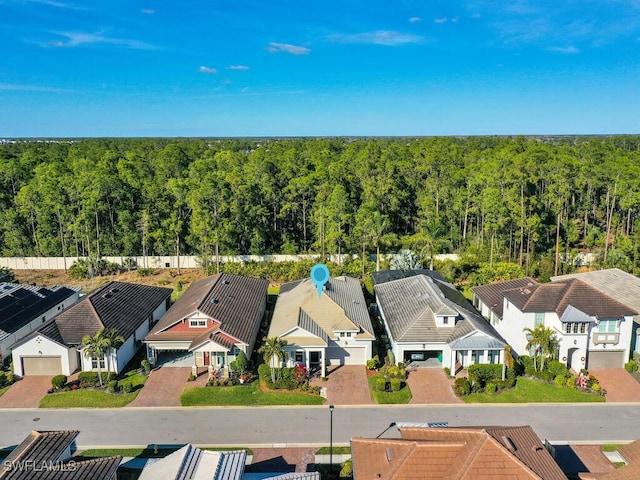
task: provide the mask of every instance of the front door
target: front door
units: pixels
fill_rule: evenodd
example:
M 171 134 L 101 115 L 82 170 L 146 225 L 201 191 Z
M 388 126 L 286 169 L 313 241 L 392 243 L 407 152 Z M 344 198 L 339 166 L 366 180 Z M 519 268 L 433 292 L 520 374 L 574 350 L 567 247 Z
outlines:
M 310 364 L 309 366 L 311 370 L 315 370 L 321 366 L 320 363 L 321 363 L 320 358 L 320 352 L 316 351 L 311 351 L 313 352 L 309 352 L 309 360 Z
M 224 367 L 225 363 L 225 353 L 223 352 L 217 352 L 215 353 L 216 357 L 216 365 L 220 368 Z
M 210 364 L 210 353 L 208 352 L 203 352 L 203 365 L 205 366 L 209 366 Z

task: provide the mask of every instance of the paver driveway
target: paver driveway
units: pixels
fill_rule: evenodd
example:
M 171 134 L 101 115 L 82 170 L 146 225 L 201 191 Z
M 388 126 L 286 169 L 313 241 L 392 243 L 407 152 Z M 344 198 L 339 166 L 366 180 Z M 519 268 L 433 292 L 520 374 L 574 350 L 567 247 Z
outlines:
M 363 366 L 353 366 L 348 366 L 330 367 L 326 382 L 318 379 L 313 379 L 312 384 L 321 387 L 326 387 L 327 391 L 327 403 L 338 405 L 369 405 L 374 403 L 371 398 L 368 384 L 366 368 Z
M 207 374 L 202 374 L 193 383 L 187 380 L 191 372 L 191 367 L 162 367 L 152 371 L 144 386 L 134 401 L 127 405 L 127 407 L 150 407 L 173 406 L 180 406 L 180 397 L 185 387 L 192 386 L 204 386 L 207 380 Z
M 47 390 L 52 389 L 51 380 L 52 376 L 26 376 L 12 385 L 0 398 L 0 408 L 35 408 L 39 407 L 40 401 L 46 394 Z
M 640 385 L 631 374 L 622 368 L 614 368 L 612 369 L 606 369 L 590 370 L 589 373 L 593 374 L 598 380 L 602 388 L 606 389 L 606 402 L 640 402 Z
M 407 381 L 412 393 L 411 404 L 447 404 L 462 403 L 460 399 L 455 396 L 451 387 L 453 381 L 446 377 L 443 370 L 439 368 L 418 368 L 410 370 Z

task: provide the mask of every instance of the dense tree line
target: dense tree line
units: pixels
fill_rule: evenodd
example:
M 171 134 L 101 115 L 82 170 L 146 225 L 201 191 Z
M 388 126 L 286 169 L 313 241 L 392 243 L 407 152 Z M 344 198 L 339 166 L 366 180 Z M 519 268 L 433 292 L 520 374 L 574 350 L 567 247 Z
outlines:
M 0 253 L 4 256 L 195 254 L 210 258 L 218 254 L 302 253 L 355 253 L 413 248 L 426 263 L 435 252 L 466 252 L 490 262 L 513 261 L 527 268 L 537 262 L 582 250 L 599 251 L 602 261 L 631 270 L 635 265 L 640 237 L 634 225 L 640 208 L 640 136 L 616 136 L 605 138 L 547 138 L 504 137 L 357 139 L 92 139 L 75 141 L 6 143 L 0 145 Z

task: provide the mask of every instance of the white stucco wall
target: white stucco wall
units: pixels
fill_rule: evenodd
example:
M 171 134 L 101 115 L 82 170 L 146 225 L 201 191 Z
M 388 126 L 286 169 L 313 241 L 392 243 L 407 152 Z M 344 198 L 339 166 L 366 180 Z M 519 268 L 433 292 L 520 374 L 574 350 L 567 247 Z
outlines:
M 41 356 L 45 357 L 50 356 L 61 356 L 63 374 L 70 375 L 78 368 L 77 356 L 77 352 L 75 348 L 68 348 L 42 335 L 38 335 L 16 346 L 12 352 L 12 357 L 14 372 L 16 375 L 23 376 L 22 364 L 21 357 Z

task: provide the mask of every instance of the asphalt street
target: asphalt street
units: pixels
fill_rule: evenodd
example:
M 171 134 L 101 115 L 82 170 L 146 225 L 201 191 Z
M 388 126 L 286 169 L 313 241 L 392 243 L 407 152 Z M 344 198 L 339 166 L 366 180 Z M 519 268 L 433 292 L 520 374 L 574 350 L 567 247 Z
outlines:
M 81 430 L 76 442 L 79 447 L 98 446 L 134 446 L 175 444 L 265 446 L 328 445 L 331 417 L 328 406 L 298 407 L 256 407 L 242 408 L 220 407 L 191 408 L 53 409 L 5 409 L 0 411 L 0 446 L 17 445 L 32 429 L 43 430 L 74 429 Z M 382 434 L 386 438 L 397 436 L 397 430 L 388 426 L 393 422 L 448 422 L 449 426 L 516 425 L 531 425 L 539 436 L 555 443 L 570 442 L 610 443 L 631 441 L 640 438 L 640 404 L 570 404 L 552 405 L 529 404 L 525 405 L 361 406 L 336 406 L 333 415 L 333 443 L 346 445 L 352 437 L 375 437 Z

